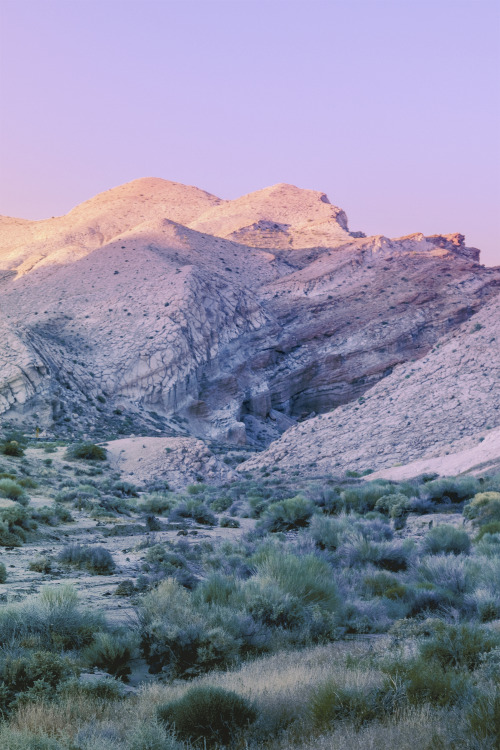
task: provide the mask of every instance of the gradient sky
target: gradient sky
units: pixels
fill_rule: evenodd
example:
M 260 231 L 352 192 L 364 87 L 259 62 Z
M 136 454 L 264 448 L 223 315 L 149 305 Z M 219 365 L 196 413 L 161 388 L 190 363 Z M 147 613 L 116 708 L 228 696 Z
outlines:
M 197 186 L 228 199 L 281 181 L 323 191 L 348 213 L 350 229 L 396 237 L 419 230 L 427 234 L 460 231 L 483 252 L 482 261 L 489 265 L 500 265 L 500 2 L 494 0 L 123 0 L 0 0 L 1 46 L 0 214 L 36 219 L 61 214 L 99 192 L 138 177 L 157 176 Z

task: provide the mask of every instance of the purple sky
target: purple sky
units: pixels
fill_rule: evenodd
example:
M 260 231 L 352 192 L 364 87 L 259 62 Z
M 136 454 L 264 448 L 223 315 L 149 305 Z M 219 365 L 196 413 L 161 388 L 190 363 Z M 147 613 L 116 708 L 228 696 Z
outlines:
M 60 214 L 99 192 L 137 177 L 156 176 L 198 186 L 227 199 L 279 182 L 322 190 L 348 213 L 350 229 L 395 236 L 418 231 L 429 233 L 462 231 L 470 244 L 481 248 L 486 265 L 500 265 L 500 3 L 495 0 L 215 0 L 1 0 L 1 78 L 0 213 L 34 219 Z

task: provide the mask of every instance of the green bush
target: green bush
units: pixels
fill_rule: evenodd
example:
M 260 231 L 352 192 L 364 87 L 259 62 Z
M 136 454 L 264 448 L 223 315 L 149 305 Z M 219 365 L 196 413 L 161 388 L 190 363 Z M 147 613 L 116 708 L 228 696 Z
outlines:
M 90 643 L 96 633 L 106 627 L 101 613 L 79 608 L 77 594 L 71 586 L 60 584 L 57 588 L 45 586 L 38 597 L 30 597 L 21 602 L 11 603 L 0 608 L 0 643 L 13 642 L 23 642 L 27 639 L 34 643 L 39 642 L 46 648 L 52 648 L 56 650 L 79 648 Z
M 500 492 L 490 491 L 479 493 L 465 506 L 463 513 L 465 517 L 473 521 L 474 525 L 481 526 L 491 523 L 500 522 Z
M 141 500 L 141 502 L 137 509 L 138 511 L 142 511 L 156 515 L 162 515 L 171 511 L 179 501 L 174 495 L 167 495 L 156 493 L 145 495 Z
M 313 555 L 297 556 L 287 552 L 272 549 L 263 554 L 262 558 L 256 562 L 257 574 L 262 581 L 276 584 L 282 591 L 295 597 L 305 605 L 314 605 L 327 612 L 338 613 L 340 609 L 340 599 L 337 586 L 333 578 L 333 571 L 328 563 Z
M 0 497 L 4 497 L 13 500 L 18 501 L 25 495 L 23 487 L 17 482 L 7 478 L 2 478 L 4 479 L 0 479 Z
M 463 699 L 470 685 L 470 679 L 467 674 L 454 669 L 444 669 L 439 663 L 419 658 L 410 663 L 404 673 L 407 698 L 410 704 L 416 704 L 429 703 L 436 706 L 452 705 Z
M 231 506 L 233 502 L 232 498 L 224 497 L 217 497 L 210 502 L 210 506 L 213 511 L 217 513 L 221 513 L 227 511 Z
M 67 523 L 73 521 L 73 518 L 69 510 L 67 509 L 59 503 L 55 503 L 51 506 L 45 506 L 32 510 L 32 517 L 40 523 L 51 526 L 56 526 L 62 523 Z
M 481 541 L 485 535 L 500 535 L 500 521 L 492 521 L 486 523 L 480 527 L 477 535 L 474 540 L 476 543 Z
M 65 750 L 64 745 L 54 738 L 38 732 L 35 734 L 28 731 L 12 729 L 5 725 L 0 725 L 0 746 L 8 750 Z
M 52 560 L 48 557 L 42 556 L 30 562 L 28 566 L 29 570 L 32 571 L 41 573 L 48 574 L 52 572 Z
M 6 441 L 0 444 L 0 453 L 7 456 L 14 457 L 20 457 L 24 456 L 24 449 L 22 445 L 18 441 L 14 440 L 9 440 L 11 441 Z
M 442 553 L 460 555 L 458 554 L 469 554 L 471 544 L 470 539 L 466 531 L 462 529 L 458 529 L 450 525 L 439 525 L 429 530 L 423 541 L 423 552 L 430 554 L 438 554 Z
M 0 545 L 8 547 L 14 547 L 21 546 L 27 537 L 27 532 L 36 528 L 36 524 L 31 518 L 26 509 L 18 505 L 7 508 L 0 509 Z
M 482 694 L 476 695 L 470 706 L 465 713 L 466 736 L 477 743 L 473 747 L 485 747 L 495 749 L 500 748 L 500 690 L 497 685 L 495 689 Z
M 203 525 L 217 525 L 217 518 L 207 506 L 203 503 L 201 499 L 197 497 L 193 497 L 177 505 L 172 511 L 169 516 L 169 520 L 175 522 L 185 518 L 190 518 Z
M 131 670 L 129 664 L 137 644 L 132 635 L 128 634 L 100 632 L 96 634 L 94 641 L 82 652 L 82 660 L 87 666 L 100 668 L 117 677 L 121 678 L 129 674 Z
M 70 459 L 75 459 L 97 461 L 105 461 L 107 456 L 106 450 L 100 446 L 92 443 L 79 443 L 69 447 L 66 453 L 66 457 Z
M 299 495 L 289 498 L 270 504 L 262 516 L 259 526 L 270 532 L 274 532 L 285 531 L 307 526 L 308 522 L 314 511 L 314 504 L 310 501 Z
M 159 706 L 157 710 L 158 719 L 174 729 L 179 738 L 202 744 L 206 747 L 216 747 L 221 744 L 225 745 L 236 740 L 238 734 L 257 718 L 257 712 L 249 701 L 232 691 L 210 686 L 191 687 L 178 701 Z
M 444 668 L 460 668 L 475 669 L 479 664 L 481 655 L 488 652 L 500 645 L 500 634 L 489 631 L 480 626 L 464 623 L 456 625 L 448 625 L 443 623 L 435 635 L 421 645 L 420 650 L 421 656 L 427 660 L 435 660 Z
M 314 726 L 318 729 L 323 729 L 330 724 L 337 721 L 346 720 L 350 721 L 358 728 L 364 723 L 381 717 L 381 689 L 376 687 L 357 686 L 349 687 L 341 686 L 334 679 L 330 679 L 314 691 L 309 701 L 308 707 Z
M 150 719 L 140 723 L 133 728 L 131 732 L 126 746 L 127 750 L 186 750 L 186 744 L 176 741 L 174 733 L 166 730 L 164 726 Z
M 371 482 L 365 482 L 354 487 L 349 488 L 341 492 L 341 499 L 346 512 L 355 512 L 363 514 L 374 509 L 377 501 L 384 496 L 390 494 L 394 489 L 394 485 L 384 481 L 375 480 Z
M 104 575 L 113 573 L 115 568 L 115 564 L 110 553 L 106 548 L 99 546 L 88 547 L 76 544 L 72 544 L 65 547 L 59 554 L 57 558 L 61 563 L 79 568 L 85 568 L 93 573 Z
M 141 648 L 151 671 L 155 673 L 167 668 L 171 676 L 191 677 L 214 668 L 218 668 L 236 659 L 239 653 L 240 644 L 235 636 L 228 631 L 229 621 L 233 614 L 226 611 L 224 617 L 218 619 L 218 609 L 213 614 L 207 605 L 196 608 L 192 595 L 173 579 L 169 578 L 161 582 L 158 587 L 144 596 L 138 612 L 140 628 Z
M 352 522 L 351 518 L 347 523 L 338 518 L 331 518 L 320 515 L 314 515 L 311 520 L 309 530 L 311 536 L 320 549 L 335 550 L 340 545 L 343 534 L 348 526 Z
M 408 514 L 410 510 L 410 502 L 406 495 L 397 493 L 393 494 L 384 495 L 375 502 L 375 509 L 386 514 L 393 519 L 402 517 Z
M 447 498 L 453 502 L 460 502 L 468 499 L 474 496 L 480 488 L 479 480 L 471 476 L 466 476 L 462 477 L 446 477 L 427 482 L 425 485 L 425 492 L 430 500 L 441 501 Z
M 380 572 L 365 577 L 364 581 L 364 585 L 369 595 L 389 598 L 394 600 L 406 598 L 408 591 L 407 587 L 399 581 L 396 577 L 385 572 Z
M 234 518 L 228 517 L 224 517 L 220 519 L 220 527 L 227 528 L 240 528 L 240 524 L 239 520 Z

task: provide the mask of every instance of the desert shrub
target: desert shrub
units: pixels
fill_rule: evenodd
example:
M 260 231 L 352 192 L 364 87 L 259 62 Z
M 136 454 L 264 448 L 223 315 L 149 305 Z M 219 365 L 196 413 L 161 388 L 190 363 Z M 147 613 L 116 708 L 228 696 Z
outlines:
M 2 584 L 6 582 L 7 576 L 7 572 L 5 564 L 1 563 L 0 564 L 0 584 Z
M 283 592 L 281 588 L 275 584 L 270 583 L 263 585 L 256 581 L 250 581 L 245 588 L 246 609 L 254 621 L 268 628 L 280 628 L 286 631 L 297 630 L 311 623 L 311 608 L 306 607 L 297 597 Z
M 403 599 L 408 593 L 407 587 L 399 581 L 396 577 L 385 572 L 380 572 L 365 577 L 363 583 L 366 590 L 369 595 L 383 597 L 390 599 Z
M 173 732 L 169 731 L 161 724 L 153 720 L 149 719 L 136 725 L 131 732 L 126 746 L 127 750 L 185 750 L 185 744 L 177 741 Z
M 121 497 L 117 497 L 113 495 L 104 495 L 99 498 L 98 504 L 93 505 L 90 515 L 93 517 L 106 516 L 113 516 L 117 514 L 129 515 L 134 508 L 133 501 L 127 498 Z
M 19 485 L 24 488 L 30 489 L 34 489 L 38 487 L 38 483 L 33 479 L 30 477 L 23 477 L 17 480 Z
M 462 529 L 458 529 L 450 525 L 443 524 L 435 527 L 428 531 L 423 542 L 423 552 L 430 554 L 450 553 L 457 555 L 462 553 L 468 554 L 471 544 L 470 539 L 466 531 Z
M 29 570 L 36 572 L 47 574 L 52 573 L 52 560 L 48 557 L 42 556 L 30 562 L 28 566 Z
M 14 457 L 20 457 L 24 456 L 24 449 L 22 444 L 15 440 L 8 440 L 0 443 L 0 453 L 7 456 Z
M 136 486 L 130 483 L 123 480 L 119 480 L 112 483 L 111 492 L 118 497 L 132 497 L 136 498 L 139 496 L 138 491 Z
M 479 480 L 471 476 L 464 476 L 462 477 L 445 477 L 430 481 L 425 484 L 425 492 L 429 499 L 441 502 L 447 498 L 452 502 L 460 502 L 468 499 L 474 496 L 480 488 Z
M 476 543 L 481 541 L 486 534 L 491 536 L 495 535 L 499 537 L 499 543 L 500 541 L 500 521 L 492 521 L 488 522 L 481 526 L 475 539 Z
M 28 513 L 24 507 L 18 505 L 0 509 L 0 545 L 8 547 L 14 547 L 21 546 L 27 537 L 27 532 L 36 528 L 36 524 Z
M 296 556 L 290 553 L 270 548 L 256 563 L 257 573 L 261 581 L 274 583 L 284 592 L 296 598 L 306 605 L 314 605 L 326 611 L 334 613 L 340 611 L 340 599 L 337 586 L 333 578 L 333 570 L 327 562 L 313 555 Z
M 418 564 L 415 569 L 418 579 L 423 582 L 432 584 L 440 588 L 449 590 L 455 594 L 460 595 L 471 592 L 476 585 L 478 572 L 476 563 L 469 563 L 469 561 L 461 556 L 447 555 L 439 555 L 435 556 L 426 556 L 420 559 Z
M 69 510 L 67 509 L 59 503 L 55 503 L 51 506 L 45 506 L 32 510 L 31 514 L 34 519 L 40 523 L 51 526 L 56 526 L 61 523 L 65 523 L 73 521 L 73 518 Z
M 142 650 L 152 672 L 158 672 L 166 668 L 172 676 L 190 677 L 231 662 L 239 655 L 239 642 L 228 630 L 228 612 L 219 625 L 210 616 L 210 610 L 202 607 L 198 609 L 194 606 L 191 594 L 173 579 L 169 578 L 161 582 L 158 587 L 144 596 L 138 611 L 140 637 Z
M 341 497 L 344 507 L 347 512 L 355 512 L 363 514 L 374 509 L 377 501 L 385 495 L 390 494 L 395 486 L 387 482 L 374 480 L 376 481 L 368 482 L 347 489 L 341 492 Z
M 499 531 L 493 533 L 487 532 L 477 541 L 476 550 L 477 554 L 482 556 L 493 557 L 500 556 L 500 527 Z
M 207 489 L 207 485 L 200 482 L 200 483 L 189 485 L 186 488 L 186 492 L 190 495 L 200 495 L 204 494 Z
M 106 460 L 107 454 L 105 449 L 93 443 L 83 442 L 84 443 L 79 443 L 69 447 L 66 452 L 66 457 L 69 459 L 75 459 L 97 461 L 102 461 Z
M 311 520 L 309 531 L 310 534 L 319 548 L 322 549 L 335 550 L 340 545 L 343 534 L 347 527 L 347 523 L 338 518 L 330 518 L 318 515 L 314 515 Z
M 446 670 L 438 664 L 421 660 L 417 660 L 408 671 L 406 675 L 406 695 L 410 704 L 429 703 L 435 706 L 441 706 L 452 705 L 464 699 L 467 690 L 470 686 L 470 680 L 465 673 L 455 670 Z
M 465 603 L 478 617 L 480 622 L 484 623 L 493 621 L 500 618 L 500 592 L 485 588 L 480 588 L 465 597 Z
M 74 674 L 75 670 L 67 658 L 62 657 L 52 652 L 39 650 L 25 653 L 9 654 L 0 659 L 0 680 L 2 681 L 4 702 L 9 706 L 15 701 L 25 698 L 29 698 L 29 693 L 34 687 L 40 692 L 47 692 L 47 689 L 54 689 L 63 680 Z
M 395 519 L 407 515 L 410 509 L 410 502 L 406 495 L 398 493 L 384 495 L 377 500 L 375 504 L 375 509 L 388 515 L 389 517 Z
M 240 528 L 240 524 L 239 520 L 234 518 L 228 517 L 224 517 L 220 519 L 220 527 L 227 528 Z
M 210 686 L 192 687 L 177 701 L 159 706 L 157 710 L 158 719 L 174 729 L 180 738 L 203 744 L 207 747 L 215 747 L 221 744 L 226 745 L 236 739 L 239 733 L 257 718 L 257 712 L 249 701 L 232 691 Z
M 87 681 L 72 679 L 63 682 L 59 685 L 58 692 L 58 697 L 63 699 L 86 698 L 93 701 L 106 702 L 117 701 L 123 697 L 123 684 L 120 680 L 106 676 L 99 676 L 94 679 Z M 92 745 L 91 750 L 95 750 Z
M 152 493 L 142 497 L 139 507 L 138 505 L 138 510 L 157 515 L 161 515 L 169 513 L 175 506 L 179 502 L 175 495 L 171 494 L 169 495 L 157 493 Z
M 309 710 L 314 726 L 319 729 L 324 728 L 333 722 L 341 720 L 349 720 L 358 728 L 364 723 L 380 717 L 382 707 L 381 702 L 382 691 L 380 687 L 374 686 L 343 686 L 334 680 L 330 679 L 314 691 L 309 701 Z
M 137 591 L 136 587 L 133 581 L 129 579 L 121 581 L 117 586 L 114 592 L 115 596 L 130 596 L 134 595 Z
M 0 726 L 0 746 L 8 750 L 65 750 L 64 745 L 54 738 L 38 732 L 35 734 L 30 731 L 13 729 L 4 724 Z
M 476 742 L 475 747 L 491 748 L 492 750 L 496 750 L 500 745 L 500 690 L 497 685 L 494 690 L 476 695 L 465 711 L 465 734 L 467 738 Z
M 65 547 L 59 554 L 57 558 L 61 563 L 79 568 L 85 568 L 94 574 L 112 574 L 116 566 L 109 551 L 100 546 L 88 547 L 76 544 L 72 544 Z
M 410 605 L 408 612 L 408 617 L 414 617 L 423 613 L 444 612 L 451 606 L 456 605 L 456 597 L 455 593 L 445 588 L 437 587 L 430 583 L 421 583 L 416 584 L 410 591 L 409 600 Z
M 0 497 L 4 497 L 12 500 L 19 501 L 25 495 L 23 487 L 17 482 L 7 478 L 2 478 L 4 479 L 0 479 Z
M 77 594 L 71 586 L 60 584 L 57 588 L 45 586 L 38 597 L 30 597 L 21 602 L 7 605 L 0 609 L 0 642 L 20 642 L 28 638 L 36 642 L 37 638 L 46 647 L 58 649 L 67 649 L 78 648 L 91 642 L 95 633 L 104 628 L 105 624 L 102 615 L 98 612 L 79 608 Z
M 194 497 L 178 504 L 172 511 L 169 516 L 169 520 L 175 522 L 185 518 L 190 518 L 203 525 L 217 525 L 217 518 L 212 512 L 199 498 Z
M 314 510 L 314 506 L 312 502 L 299 495 L 289 498 L 270 504 L 262 516 L 259 526 L 264 529 L 270 532 L 274 532 L 285 531 L 306 526 Z
M 463 512 L 465 517 L 473 521 L 474 525 L 481 526 L 494 522 L 500 522 L 500 492 L 490 491 L 477 493 L 473 499 L 465 507 Z
M 98 632 L 94 640 L 82 653 L 81 657 L 83 661 L 87 666 L 100 668 L 113 675 L 120 678 L 130 674 L 130 670 L 129 663 L 137 644 L 134 638 L 131 634 Z
M 220 496 L 215 498 L 210 502 L 210 506 L 213 511 L 217 513 L 221 513 L 227 511 L 231 506 L 233 502 L 232 498 Z
M 473 669 L 480 665 L 480 656 L 500 645 L 500 634 L 489 631 L 482 626 L 465 623 L 455 625 L 443 623 L 434 635 L 420 646 L 420 653 L 424 660 L 436 660 L 443 668 L 462 668 Z
M 372 542 L 358 532 L 340 546 L 337 551 L 338 558 L 351 567 L 370 563 L 378 567 L 395 572 L 406 570 L 409 566 L 414 556 L 414 544 L 412 540 L 398 541 Z

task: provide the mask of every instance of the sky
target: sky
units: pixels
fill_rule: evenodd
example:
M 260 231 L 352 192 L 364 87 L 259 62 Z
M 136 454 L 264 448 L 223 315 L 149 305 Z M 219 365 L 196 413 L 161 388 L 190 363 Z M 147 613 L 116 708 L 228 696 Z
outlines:
M 154 176 L 197 186 L 228 200 L 282 181 L 328 193 L 331 202 L 346 210 L 351 230 L 394 237 L 420 231 L 425 234 L 462 232 L 470 245 L 481 248 L 485 265 L 500 265 L 500 1 L 491 0 L 0 0 L 0 214 L 32 219 L 61 215 L 94 194 L 139 177 Z

